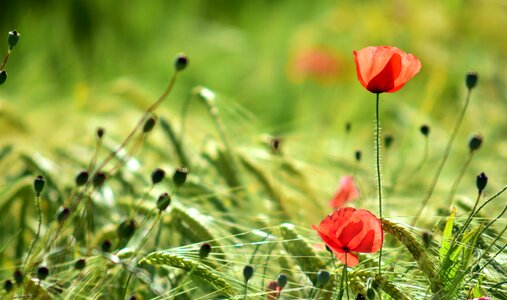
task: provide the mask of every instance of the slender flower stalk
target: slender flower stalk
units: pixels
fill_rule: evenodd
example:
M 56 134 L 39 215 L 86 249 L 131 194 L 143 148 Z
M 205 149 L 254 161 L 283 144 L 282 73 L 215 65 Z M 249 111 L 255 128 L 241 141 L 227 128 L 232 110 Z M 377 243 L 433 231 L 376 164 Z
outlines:
M 377 188 L 379 211 L 379 218 L 381 219 L 383 218 L 382 203 L 382 183 L 381 172 L 380 149 L 380 133 L 379 110 L 379 97 L 380 93 L 376 93 L 376 97 L 375 126 L 376 133 L 375 134 L 376 138 L 375 147 L 376 162 L 377 180 Z M 381 273 L 381 265 L 382 257 L 383 243 L 379 250 L 379 254 L 378 269 L 380 275 Z

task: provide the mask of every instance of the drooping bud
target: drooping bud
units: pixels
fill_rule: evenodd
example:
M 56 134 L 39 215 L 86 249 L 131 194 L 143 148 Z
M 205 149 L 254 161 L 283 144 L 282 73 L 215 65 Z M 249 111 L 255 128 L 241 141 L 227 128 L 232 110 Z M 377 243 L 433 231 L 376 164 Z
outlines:
M 283 289 L 286 285 L 288 281 L 288 276 L 285 274 L 279 274 L 279 275 L 277 279 L 278 287 L 279 285 L 280 289 Z
M 80 187 L 81 186 L 85 185 L 88 181 L 89 177 L 89 173 L 86 171 L 82 171 L 76 176 L 75 181 L 76 186 Z
M 34 189 L 36 193 L 37 197 L 39 197 L 44 188 L 45 184 L 45 180 L 44 180 L 43 176 L 40 175 L 36 177 L 34 181 Z
M 270 139 L 270 145 L 273 152 L 280 152 L 281 149 L 282 139 L 278 137 L 274 137 Z
M 199 257 L 202 259 L 207 258 L 210 253 L 212 249 L 211 245 L 209 243 L 205 243 L 201 245 L 199 252 Z
M 317 287 L 320 288 L 324 287 L 328 282 L 330 278 L 330 274 L 328 271 L 324 270 L 320 270 L 317 274 Z
M 243 270 L 244 281 L 247 282 L 248 282 L 253 275 L 254 271 L 253 267 L 249 265 L 246 265 Z
M 472 152 L 480 148 L 482 144 L 483 140 L 483 139 L 482 135 L 478 134 L 477 134 L 473 136 L 472 136 L 469 141 L 469 150 Z
M 156 204 L 158 209 L 161 211 L 163 211 L 169 206 L 171 202 L 171 198 L 168 193 L 162 193 L 159 197 Z
M 420 127 L 420 131 L 426 138 L 429 135 L 430 131 L 430 127 L 427 125 L 423 125 Z
M 152 185 L 155 185 L 159 183 L 163 180 L 165 176 L 165 172 L 163 169 L 157 168 L 153 170 L 151 175 Z
M 45 280 L 49 275 L 49 269 L 47 267 L 43 266 L 42 266 L 37 269 L 37 278 L 41 281 Z
M 176 169 L 174 174 L 173 177 L 173 181 L 176 186 L 179 187 L 185 183 L 187 177 L 188 171 L 188 169 L 184 167 L 180 167 Z
M 101 250 L 104 252 L 109 252 L 111 250 L 112 246 L 112 245 L 111 241 L 106 239 L 106 240 L 103 241 L 101 245 Z
M 117 235 L 120 240 L 129 240 L 134 234 L 137 228 L 137 224 L 136 224 L 135 220 L 134 220 L 130 218 L 126 218 L 119 226 L 117 230 Z
M 384 145 L 386 149 L 389 149 L 391 146 L 394 140 L 394 137 L 390 134 L 386 134 L 384 138 Z
M 356 300 L 366 300 L 365 296 L 363 294 L 359 293 L 358 295 L 357 293 Z
M 360 150 L 356 150 L 354 154 L 355 156 L 356 161 L 359 162 L 361 161 L 362 153 Z
M 11 280 L 6 280 L 4 283 L 4 288 L 6 292 L 7 293 L 8 293 L 12 290 L 14 286 Z
M 105 129 L 101 127 L 98 127 L 96 133 L 98 138 L 101 139 L 102 139 L 103 136 L 105 132 Z
M 104 172 L 100 171 L 98 171 L 93 177 L 92 182 L 95 188 L 101 188 L 104 183 L 106 179 L 106 176 Z
M 79 259 L 75 262 L 74 267 L 77 270 L 83 270 L 86 266 L 86 260 L 84 258 L 80 258 L 82 259 Z
M 7 77 L 7 72 L 5 70 L 1 70 L 0 73 L 0 85 L 4 83 L 7 79 L 8 75 Z
M 482 193 L 482 192 L 486 186 L 488 181 L 488 178 L 484 172 L 482 172 L 477 176 L 476 180 L 476 184 L 479 194 Z
M 10 31 L 8 37 L 8 42 L 9 46 L 11 49 L 15 47 L 19 41 L 20 35 L 16 30 L 12 30 L 14 31 Z
M 174 63 L 174 67 L 176 71 L 181 71 L 185 69 L 187 67 L 188 63 L 188 59 L 186 55 L 182 53 L 181 53 L 177 55 L 177 56 Z
M 146 133 L 150 132 L 154 127 L 157 121 L 155 117 L 149 117 L 145 122 L 143 126 L 143 132 Z
M 57 220 L 59 224 L 60 224 L 66 220 L 70 213 L 70 209 L 66 207 L 60 207 L 57 212 L 56 217 Z
M 474 88 L 477 84 L 478 80 L 478 76 L 477 72 L 468 72 L 466 76 L 466 85 L 468 89 L 470 89 Z
M 17 285 L 21 285 L 23 282 L 24 277 L 22 271 L 18 269 L 14 271 L 13 276 L 14 279 Z

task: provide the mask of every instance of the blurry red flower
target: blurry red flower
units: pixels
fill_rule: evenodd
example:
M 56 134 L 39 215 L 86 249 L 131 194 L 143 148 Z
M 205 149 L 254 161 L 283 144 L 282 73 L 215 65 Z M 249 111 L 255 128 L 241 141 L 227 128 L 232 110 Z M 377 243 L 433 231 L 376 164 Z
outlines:
M 271 281 L 268 283 L 267 290 L 267 300 L 276 300 L 281 292 L 281 289 L 277 282 L 278 281 Z
M 406 53 L 396 47 L 386 46 L 370 46 L 354 52 L 357 76 L 361 84 L 369 91 L 373 93 L 395 92 L 402 88 L 410 79 L 418 73 L 421 67 L 421 62 L 414 55 Z
M 288 68 L 290 78 L 296 81 L 313 80 L 317 81 L 319 83 L 330 83 L 335 81 L 338 77 L 342 64 L 337 54 L 332 51 L 327 49 L 314 48 L 312 49 L 308 49 L 297 54 L 289 65 Z
M 491 298 L 487 297 L 481 297 L 479 298 L 475 298 L 471 300 L 493 300 Z
M 354 200 L 359 197 L 359 191 L 355 184 L 352 176 L 343 176 L 340 180 L 340 184 L 338 190 L 330 202 L 331 207 L 336 209 L 341 207 L 348 201 Z
M 319 235 L 329 248 L 334 252 L 338 259 L 349 267 L 353 267 L 359 263 L 358 256 L 352 252 L 371 253 L 380 250 L 384 238 L 384 234 L 380 220 L 370 212 L 366 210 L 347 207 L 336 210 L 325 218 L 318 226 L 313 225 L 312 228 L 316 230 Z

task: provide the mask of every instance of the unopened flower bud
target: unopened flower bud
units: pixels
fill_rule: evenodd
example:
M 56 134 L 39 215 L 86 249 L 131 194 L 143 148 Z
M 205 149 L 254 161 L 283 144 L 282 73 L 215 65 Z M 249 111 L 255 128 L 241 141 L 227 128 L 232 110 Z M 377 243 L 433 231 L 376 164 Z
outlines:
M 165 172 L 163 169 L 157 168 L 153 170 L 151 175 L 152 185 L 155 185 L 159 183 L 163 180 L 165 176 Z
M 156 123 L 156 118 L 152 117 L 149 117 L 145 122 L 143 128 L 143 132 L 146 133 L 150 132 L 154 127 Z
M 354 154 L 355 156 L 356 161 L 359 162 L 361 161 L 362 153 L 360 150 L 356 150 Z
M 156 204 L 158 209 L 161 211 L 163 211 L 169 206 L 171 202 L 171 198 L 168 193 L 162 193 L 157 200 Z
M 80 258 L 82 259 L 79 259 L 75 262 L 74 267 L 77 270 L 83 270 L 86 266 L 86 260 L 84 258 Z
M 37 278 L 42 281 L 46 279 L 49 275 L 49 269 L 47 267 L 43 266 L 42 266 L 37 269 Z
M 469 141 L 469 150 L 472 152 L 480 148 L 482 144 L 483 140 L 483 137 L 479 134 L 472 136 Z
M 392 144 L 394 140 L 394 137 L 392 135 L 388 134 L 386 134 L 384 138 L 384 145 L 386 149 L 390 148 L 390 147 Z
M 23 282 L 24 277 L 22 271 L 18 269 L 14 271 L 13 275 L 14 281 L 15 279 L 16 284 L 21 285 Z
M 103 241 L 101 245 L 101 250 L 104 252 L 109 252 L 111 250 L 112 246 L 112 245 L 111 241 L 106 239 L 106 240 Z
M 4 283 L 4 288 L 6 292 L 7 293 L 8 293 L 12 290 L 14 286 L 11 280 L 6 280 Z
M 103 136 L 105 132 L 105 129 L 101 127 L 98 127 L 96 133 L 98 138 L 101 139 Z
M 359 295 L 358 293 L 355 300 L 366 300 L 365 296 L 363 294 L 359 293 Z
M 45 184 L 45 180 L 44 180 L 43 176 L 40 175 L 36 177 L 34 181 L 34 189 L 36 193 L 37 197 L 39 197 L 44 188 Z
M 85 185 L 88 181 L 89 177 L 89 173 L 86 171 L 82 171 L 76 176 L 75 181 L 76 186 L 81 186 Z
M 188 169 L 184 167 L 180 167 L 176 169 L 175 172 L 173 176 L 173 180 L 174 184 L 178 187 L 184 184 L 186 180 L 188 172 Z
M 479 174 L 476 179 L 476 185 L 479 193 L 483 193 L 482 192 L 486 186 L 488 181 L 488 177 L 486 176 L 484 172 L 483 172 Z
M 14 48 L 17 44 L 19 42 L 20 34 L 15 30 L 11 31 L 10 30 L 8 37 L 8 43 L 10 48 Z
M 320 270 L 317 274 L 317 287 L 320 288 L 321 288 L 327 284 L 330 278 L 330 274 L 328 271 L 324 270 Z
M 188 63 L 188 59 L 186 55 L 182 53 L 178 54 L 175 60 L 174 65 L 176 71 L 181 71 L 185 69 L 187 67 Z
M 205 243 L 201 245 L 199 252 L 199 257 L 202 259 L 207 258 L 210 253 L 212 249 L 211 245 L 209 243 Z
M 430 127 L 427 125 L 423 125 L 420 127 L 420 131 L 426 138 L 429 135 L 430 131 Z
M 129 240 L 134 234 L 136 230 L 137 226 L 135 220 L 128 218 L 126 218 L 119 226 L 117 230 L 117 235 L 120 240 Z
M 0 85 L 4 83 L 7 79 L 7 72 L 5 70 L 1 70 L 0 73 Z
M 254 271 L 253 267 L 249 265 L 246 265 L 243 270 L 243 274 L 245 282 L 248 282 L 253 275 Z
M 95 188 L 100 188 L 104 183 L 106 179 L 106 176 L 104 172 L 100 171 L 98 171 L 93 177 L 93 178 L 92 182 Z
M 57 220 L 60 224 L 66 220 L 70 213 L 70 209 L 66 207 L 60 207 L 57 212 L 56 217 Z
M 283 289 L 286 285 L 288 281 L 288 276 L 285 274 L 279 274 L 279 275 L 277 279 L 278 287 L 279 285 L 280 289 Z
M 474 88 L 477 84 L 478 80 L 478 76 L 477 72 L 468 72 L 466 76 L 466 84 L 468 88 L 469 89 L 470 89 Z

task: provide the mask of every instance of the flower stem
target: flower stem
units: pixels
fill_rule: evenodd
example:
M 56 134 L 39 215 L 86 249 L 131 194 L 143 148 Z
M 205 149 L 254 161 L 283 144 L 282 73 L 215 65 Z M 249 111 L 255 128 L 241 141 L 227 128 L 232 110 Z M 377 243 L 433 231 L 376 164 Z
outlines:
M 382 188 L 381 175 L 380 152 L 380 133 L 379 110 L 379 97 L 380 93 L 377 93 L 376 96 L 375 126 L 376 133 L 375 148 L 376 160 L 377 182 L 378 193 L 379 215 L 380 219 L 384 218 L 383 217 L 382 210 Z M 379 274 L 381 274 L 382 249 L 382 245 L 379 252 L 379 259 L 378 266 Z

